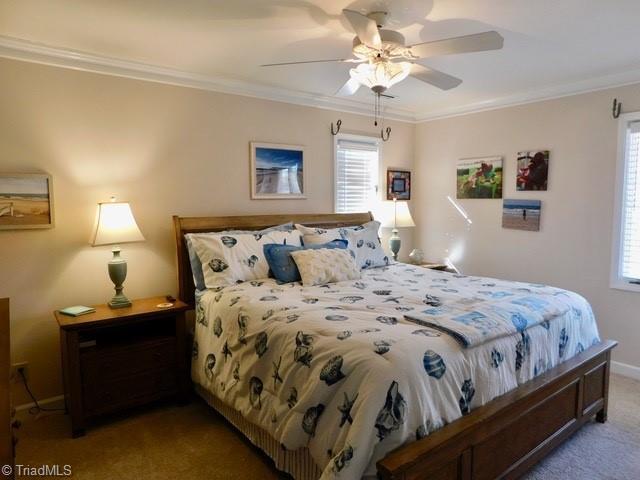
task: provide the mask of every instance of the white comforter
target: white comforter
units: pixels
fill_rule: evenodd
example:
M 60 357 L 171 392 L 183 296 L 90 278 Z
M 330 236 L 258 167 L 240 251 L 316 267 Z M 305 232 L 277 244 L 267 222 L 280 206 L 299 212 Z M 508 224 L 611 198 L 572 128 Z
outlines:
M 590 305 L 580 295 L 551 287 L 456 275 L 400 264 L 387 267 L 364 270 L 362 280 L 312 287 L 295 284 L 278 285 L 274 280 L 248 282 L 205 293 L 198 299 L 192 374 L 193 380 L 261 427 L 290 450 L 306 446 L 326 478 L 355 479 L 375 473 L 375 463 L 392 449 L 427 434 L 554 366 L 600 340 Z M 404 319 L 406 312 L 420 312 L 435 305 L 476 305 L 503 296 L 530 298 L 540 293 L 572 304 L 557 317 L 522 332 L 465 349 L 451 336 Z

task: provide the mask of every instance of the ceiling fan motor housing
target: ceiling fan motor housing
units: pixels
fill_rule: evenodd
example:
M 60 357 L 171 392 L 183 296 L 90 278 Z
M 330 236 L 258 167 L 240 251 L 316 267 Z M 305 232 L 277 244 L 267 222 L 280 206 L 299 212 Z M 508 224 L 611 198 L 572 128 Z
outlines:
M 403 35 L 397 31 L 380 29 L 379 32 L 382 44 L 379 48 L 377 48 L 363 44 L 357 36 L 353 38 L 353 54 L 357 57 L 363 59 L 367 59 L 381 55 L 390 56 L 401 56 L 406 49 L 405 46 L 405 39 Z

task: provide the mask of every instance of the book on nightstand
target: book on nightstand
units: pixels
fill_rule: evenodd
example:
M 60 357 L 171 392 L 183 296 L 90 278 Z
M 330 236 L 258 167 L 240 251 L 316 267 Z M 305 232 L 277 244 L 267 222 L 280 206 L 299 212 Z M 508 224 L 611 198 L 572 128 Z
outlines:
M 91 307 L 83 306 L 79 305 L 77 306 L 73 306 L 69 307 L 59 310 L 59 312 L 65 315 L 72 316 L 76 317 L 77 316 L 83 315 L 95 312 L 95 308 Z

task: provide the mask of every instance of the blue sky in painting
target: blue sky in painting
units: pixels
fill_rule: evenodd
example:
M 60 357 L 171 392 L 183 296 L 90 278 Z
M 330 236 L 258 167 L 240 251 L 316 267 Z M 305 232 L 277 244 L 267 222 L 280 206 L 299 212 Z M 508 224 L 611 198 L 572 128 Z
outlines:
M 283 149 L 256 147 L 256 168 L 276 168 L 281 169 L 295 167 L 302 170 L 303 152 L 299 150 L 287 150 Z
M 505 199 L 503 203 L 503 208 L 512 209 L 520 209 L 539 210 L 541 207 L 541 200 L 525 200 Z

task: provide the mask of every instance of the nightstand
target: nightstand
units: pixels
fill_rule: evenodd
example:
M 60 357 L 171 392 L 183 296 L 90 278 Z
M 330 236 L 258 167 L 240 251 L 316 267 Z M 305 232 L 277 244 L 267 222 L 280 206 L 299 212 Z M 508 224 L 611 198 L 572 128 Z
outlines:
M 62 362 L 66 406 L 71 416 L 72 436 L 76 437 L 84 435 L 87 422 L 100 416 L 172 396 L 185 403 L 189 395 L 189 375 L 187 366 L 185 328 L 185 312 L 191 307 L 177 299 L 171 307 L 163 308 L 156 306 L 167 302 L 165 296 L 133 300 L 131 307 L 112 309 L 105 305 L 96 305 L 94 313 L 75 317 L 53 312 L 60 327 Z

